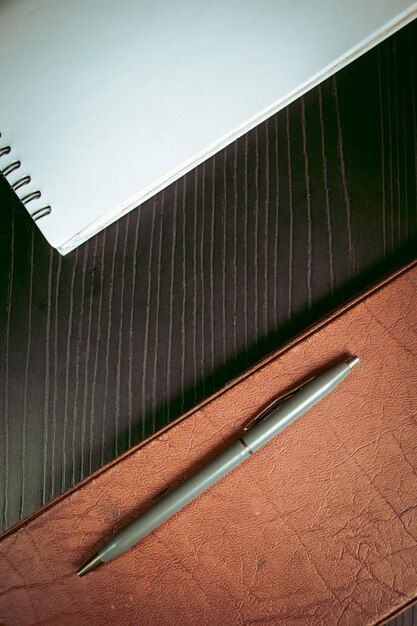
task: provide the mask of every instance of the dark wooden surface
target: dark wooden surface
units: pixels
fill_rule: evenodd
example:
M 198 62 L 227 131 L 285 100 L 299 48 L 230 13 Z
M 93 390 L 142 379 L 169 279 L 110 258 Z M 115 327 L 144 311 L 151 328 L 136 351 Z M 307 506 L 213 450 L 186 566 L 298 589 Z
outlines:
M 387 626 L 415 626 L 417 623 L 417 606 L 414 606 L 405 611 L 397 617 L 389 622 Z
M 66 257 L 62 257 L 48 246 L 0 177 L 0 362 L 1 458 L 0 497 L 4 529 L 198 402 L 334 307 L 417 254 L 417 115 L 417 26 L 413 23 L 301 98 Z

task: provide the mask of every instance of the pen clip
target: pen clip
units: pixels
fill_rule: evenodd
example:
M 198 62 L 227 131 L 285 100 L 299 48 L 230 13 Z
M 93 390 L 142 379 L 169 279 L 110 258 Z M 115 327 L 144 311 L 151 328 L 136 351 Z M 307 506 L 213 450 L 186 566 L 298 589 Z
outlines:
M 314 376 L 297 386 L 275 399 L 262 409 L 263 410 L 254 417 L 246 424 L 244 426 L 243 430 L 247 431 L 254 426 L 262 421 L 266 418 L 276 409 L 282 404 L 293 396 L 303 388 L 306 384 L 311 382 L 317 376 Z

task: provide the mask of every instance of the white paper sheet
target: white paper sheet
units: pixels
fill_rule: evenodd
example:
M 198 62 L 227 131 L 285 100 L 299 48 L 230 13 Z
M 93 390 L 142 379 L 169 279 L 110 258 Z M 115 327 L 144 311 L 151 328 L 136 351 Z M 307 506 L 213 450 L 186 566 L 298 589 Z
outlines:
M 298 2 L 282 0 L 175 0 L 0 0 L 0 146 L 11 145 L 11 153 L 0 158 L 0 170 L 18 158 L 22 166 L 7 177 L 11 183 L 28 174 L 33 180 L 18 191 L 20 197 L 40 189 L 42 197 L 26 205 L 31 213 L 49 204 L 53 211 L 36 222 L 50 243 L 63 255 L 235 139 L 412 19 L 417 13 L 417 3 L 401 0 L 327 0 Z

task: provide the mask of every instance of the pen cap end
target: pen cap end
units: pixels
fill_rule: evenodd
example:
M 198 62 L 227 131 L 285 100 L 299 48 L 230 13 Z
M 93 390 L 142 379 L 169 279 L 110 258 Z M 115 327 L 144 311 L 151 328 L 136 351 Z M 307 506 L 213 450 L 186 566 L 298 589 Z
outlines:
M 351 369 L 359 363 L 360 361 L 359 357 L 355 356 L 352 356 L 346 359 L 346 363 Z

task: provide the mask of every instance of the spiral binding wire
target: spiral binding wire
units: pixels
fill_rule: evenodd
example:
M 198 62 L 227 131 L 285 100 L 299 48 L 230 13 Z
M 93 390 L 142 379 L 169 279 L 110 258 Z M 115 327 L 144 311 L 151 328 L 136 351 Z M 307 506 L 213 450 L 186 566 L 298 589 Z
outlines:
M 1 174 L 6 178 L 21 167 L 21 163 L 18 159 L 9 163 L 7 166 L 0 170 Z M 44 206 L 32 212 L 29 209 L 29 212 L 34 221 L 38 220 L 45 216 L 50 214 L 52 210 L 50 206 Z M 37 190 L 32 192 L 31 192 L 21 198 L 21 202 L 26 206 L 33 200 L 37 200 L 42 196 L 41 191 Z M 10 185 L 13 190 L 16 191 L 25 185 L 29 184 L 31 181 L 31 177 L 27 175 L 20 177 L 17 181 Z M 0 147 L 0 158 L 10 154 L 11 150 L 11 146 Z

